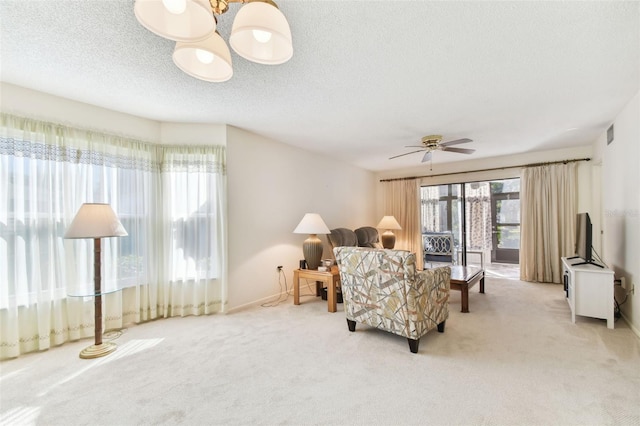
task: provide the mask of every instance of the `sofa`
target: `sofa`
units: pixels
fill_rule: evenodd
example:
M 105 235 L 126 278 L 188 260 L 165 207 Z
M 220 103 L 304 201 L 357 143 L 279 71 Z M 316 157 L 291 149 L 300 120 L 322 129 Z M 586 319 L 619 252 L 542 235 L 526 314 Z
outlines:
M 407 338 L 411 353 L 418 353 L 420 338 L 436 327 L 439 332 L 444 332 L 446 321 L 449 315 L 448 306 L 451 270 L 448 266 L 422 271 L 416 270 L 416 255 L 408 251 L 344 246 L 333 248 L 340 275 L 341 285 L 348 329 L 354 333 L 357 322 Z

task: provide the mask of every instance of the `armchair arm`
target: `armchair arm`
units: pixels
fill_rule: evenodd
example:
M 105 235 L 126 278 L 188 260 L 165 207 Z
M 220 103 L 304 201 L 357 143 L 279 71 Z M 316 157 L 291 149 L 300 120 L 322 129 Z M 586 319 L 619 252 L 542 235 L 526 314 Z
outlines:
M 416 279 L 412 291 L 408 292 L 407 297 L 409 313 L 414 319 L 418 335 L 422 335 L 439 324 L 444 322 L 449 316 L 448 304 L 449 298 L 451 269 L 447 266 L 443 267 L 416 272 Z

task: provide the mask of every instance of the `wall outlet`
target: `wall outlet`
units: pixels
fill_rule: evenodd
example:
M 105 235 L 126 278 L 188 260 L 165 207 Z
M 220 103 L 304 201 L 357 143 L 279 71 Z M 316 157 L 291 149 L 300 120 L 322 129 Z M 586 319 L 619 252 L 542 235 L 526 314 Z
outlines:
M 620 280 L 620 284 L 623 289 L 628 290 L 626 286 L 626 281 L 625 277 L 621 277 Z
M 631 282 L 629 293 L 633 295 L 635 290 L 635 285 L 632 283 Z

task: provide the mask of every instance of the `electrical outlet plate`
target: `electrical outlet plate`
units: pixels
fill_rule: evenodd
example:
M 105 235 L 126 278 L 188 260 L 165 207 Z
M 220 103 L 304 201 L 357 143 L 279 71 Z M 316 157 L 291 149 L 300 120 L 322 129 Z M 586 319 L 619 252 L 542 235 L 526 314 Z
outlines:
M 621 277 L 620 280 L 620 284 L 623 289 L 627 290 L 626 284 L 626 280 L 625 277 Z

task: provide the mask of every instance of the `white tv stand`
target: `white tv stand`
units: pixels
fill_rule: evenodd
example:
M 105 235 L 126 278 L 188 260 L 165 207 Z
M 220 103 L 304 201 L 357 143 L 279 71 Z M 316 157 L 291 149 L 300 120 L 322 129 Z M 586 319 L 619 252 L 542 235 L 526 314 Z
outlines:
M 563 265 L 563 276 L 567 300 L 571 310 L 571 319 L 574 324 L 576 315 L 607 319 L 607 328 L 614 329 L 614 271 L 589 264 L 575 266 L 572 264 L 582 262 L 579 258 L 571 259 L 561 258 Z

